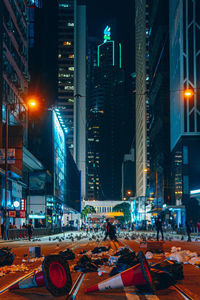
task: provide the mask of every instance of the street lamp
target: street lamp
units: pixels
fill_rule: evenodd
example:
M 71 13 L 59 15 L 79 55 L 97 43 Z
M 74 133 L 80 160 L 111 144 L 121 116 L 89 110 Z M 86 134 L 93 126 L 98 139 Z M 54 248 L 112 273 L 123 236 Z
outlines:
M 188 97 L 192 97 L 194 95 L 194 91 L 191 89 L 187 89 L 185 90 L 184 91 L 184 96 L 190 98 Z
M 7 192 L 8 174 L 8 133 L 9 115 L 9 109 L 12 110 L 16 109 L 15 108 L 15 104 L 10 103 L 6 103 L 5 105 L 6 109 L 6 114 L 5 139 L 5 203 L 4 222 L 4 227 L 5 225 L 4 236 L 6 240 L 8 238 L 7 234 L 8 234 L 8 222 L 7 199 Z M 36 108 L 37 106 L 37 102 L 34 98 L 27 100 L 28 107 L 32 108 Z

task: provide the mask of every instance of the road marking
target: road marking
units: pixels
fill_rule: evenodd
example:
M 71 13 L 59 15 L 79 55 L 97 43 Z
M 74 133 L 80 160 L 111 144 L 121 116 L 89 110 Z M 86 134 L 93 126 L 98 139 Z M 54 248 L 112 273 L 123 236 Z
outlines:
M 135 300 L 139 299 L 143 298 L 141 299 L 154 300 L 159 300 L 160 298 L 156 295 L 151 294 L 147 294 L 140 292 L 136 289 L 135 291 L 134 288 L 135 287 L 125 287 L 124 289 L 126 297 L 129 300 Z
M 0 294 L 2 294 L 7 291 L 10 287 L 24 279 L 28 278 L 29 277 L 34 274 L 34 272 L 38 270 L 38 269 L 39 268 L 35 269 L 28 274 L 25 275 L 16 280 L 10 284 L 6 287 L 1 290 L 0 289 Z
M 83 274 L 82 275 L 81 279 L 80 279 L 78 284 L 73 294 L 71 299 L 75 300 L 73 299 L 75 299 L 78 292 L 82 283 L 84 278 L 86 275 L 85 273 Z

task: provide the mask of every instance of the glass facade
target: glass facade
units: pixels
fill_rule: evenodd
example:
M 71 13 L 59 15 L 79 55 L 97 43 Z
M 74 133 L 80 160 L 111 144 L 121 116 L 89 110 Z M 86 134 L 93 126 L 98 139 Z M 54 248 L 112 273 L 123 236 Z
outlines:
M 57 198 L 63 202 L 64 202 L 65 198 L 65 171 L 66 151 L 65 138 L 64 133 L 60 124 L 57 117 L 55 112 L 53 112 L 54 140 L 54 190 L 54 194 Z

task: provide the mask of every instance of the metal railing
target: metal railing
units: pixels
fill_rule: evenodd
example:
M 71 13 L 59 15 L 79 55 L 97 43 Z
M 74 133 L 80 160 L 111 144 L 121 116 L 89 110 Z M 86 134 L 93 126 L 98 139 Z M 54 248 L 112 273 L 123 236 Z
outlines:
M 71 226 L 67 226 L 69 227 L 57 228 L 34 228 L 33 230 L 32 237 L 37 237 L 53 235 L 58 234 L 64 232 L 72 231 L 76 231 L 77 229 L 77 227 Z M 28 231 L 25 227 L 25 229 L 8 229 L 8 239 L 13 240 L 22 239 L 24 238 L 25 240 L 28 236 Z

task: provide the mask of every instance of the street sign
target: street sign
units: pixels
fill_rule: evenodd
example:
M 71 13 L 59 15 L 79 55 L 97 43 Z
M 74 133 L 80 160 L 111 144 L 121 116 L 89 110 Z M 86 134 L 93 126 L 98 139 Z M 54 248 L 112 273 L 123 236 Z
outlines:
M 10 148 L 9 150 L 8 148 L 7 155 L 7 163 L 10 164 L 15 164 L 15 150 L 14 148 Z M 5 164 L 5 149 L 0 149 L 0 164 Z
M 8 213 L 8 217 L 15 218 L 16 216 L 16 211 L 9 211 Z
M 19 210 L 19 218 L 26 218 L 26 211 L 24 210 Z

